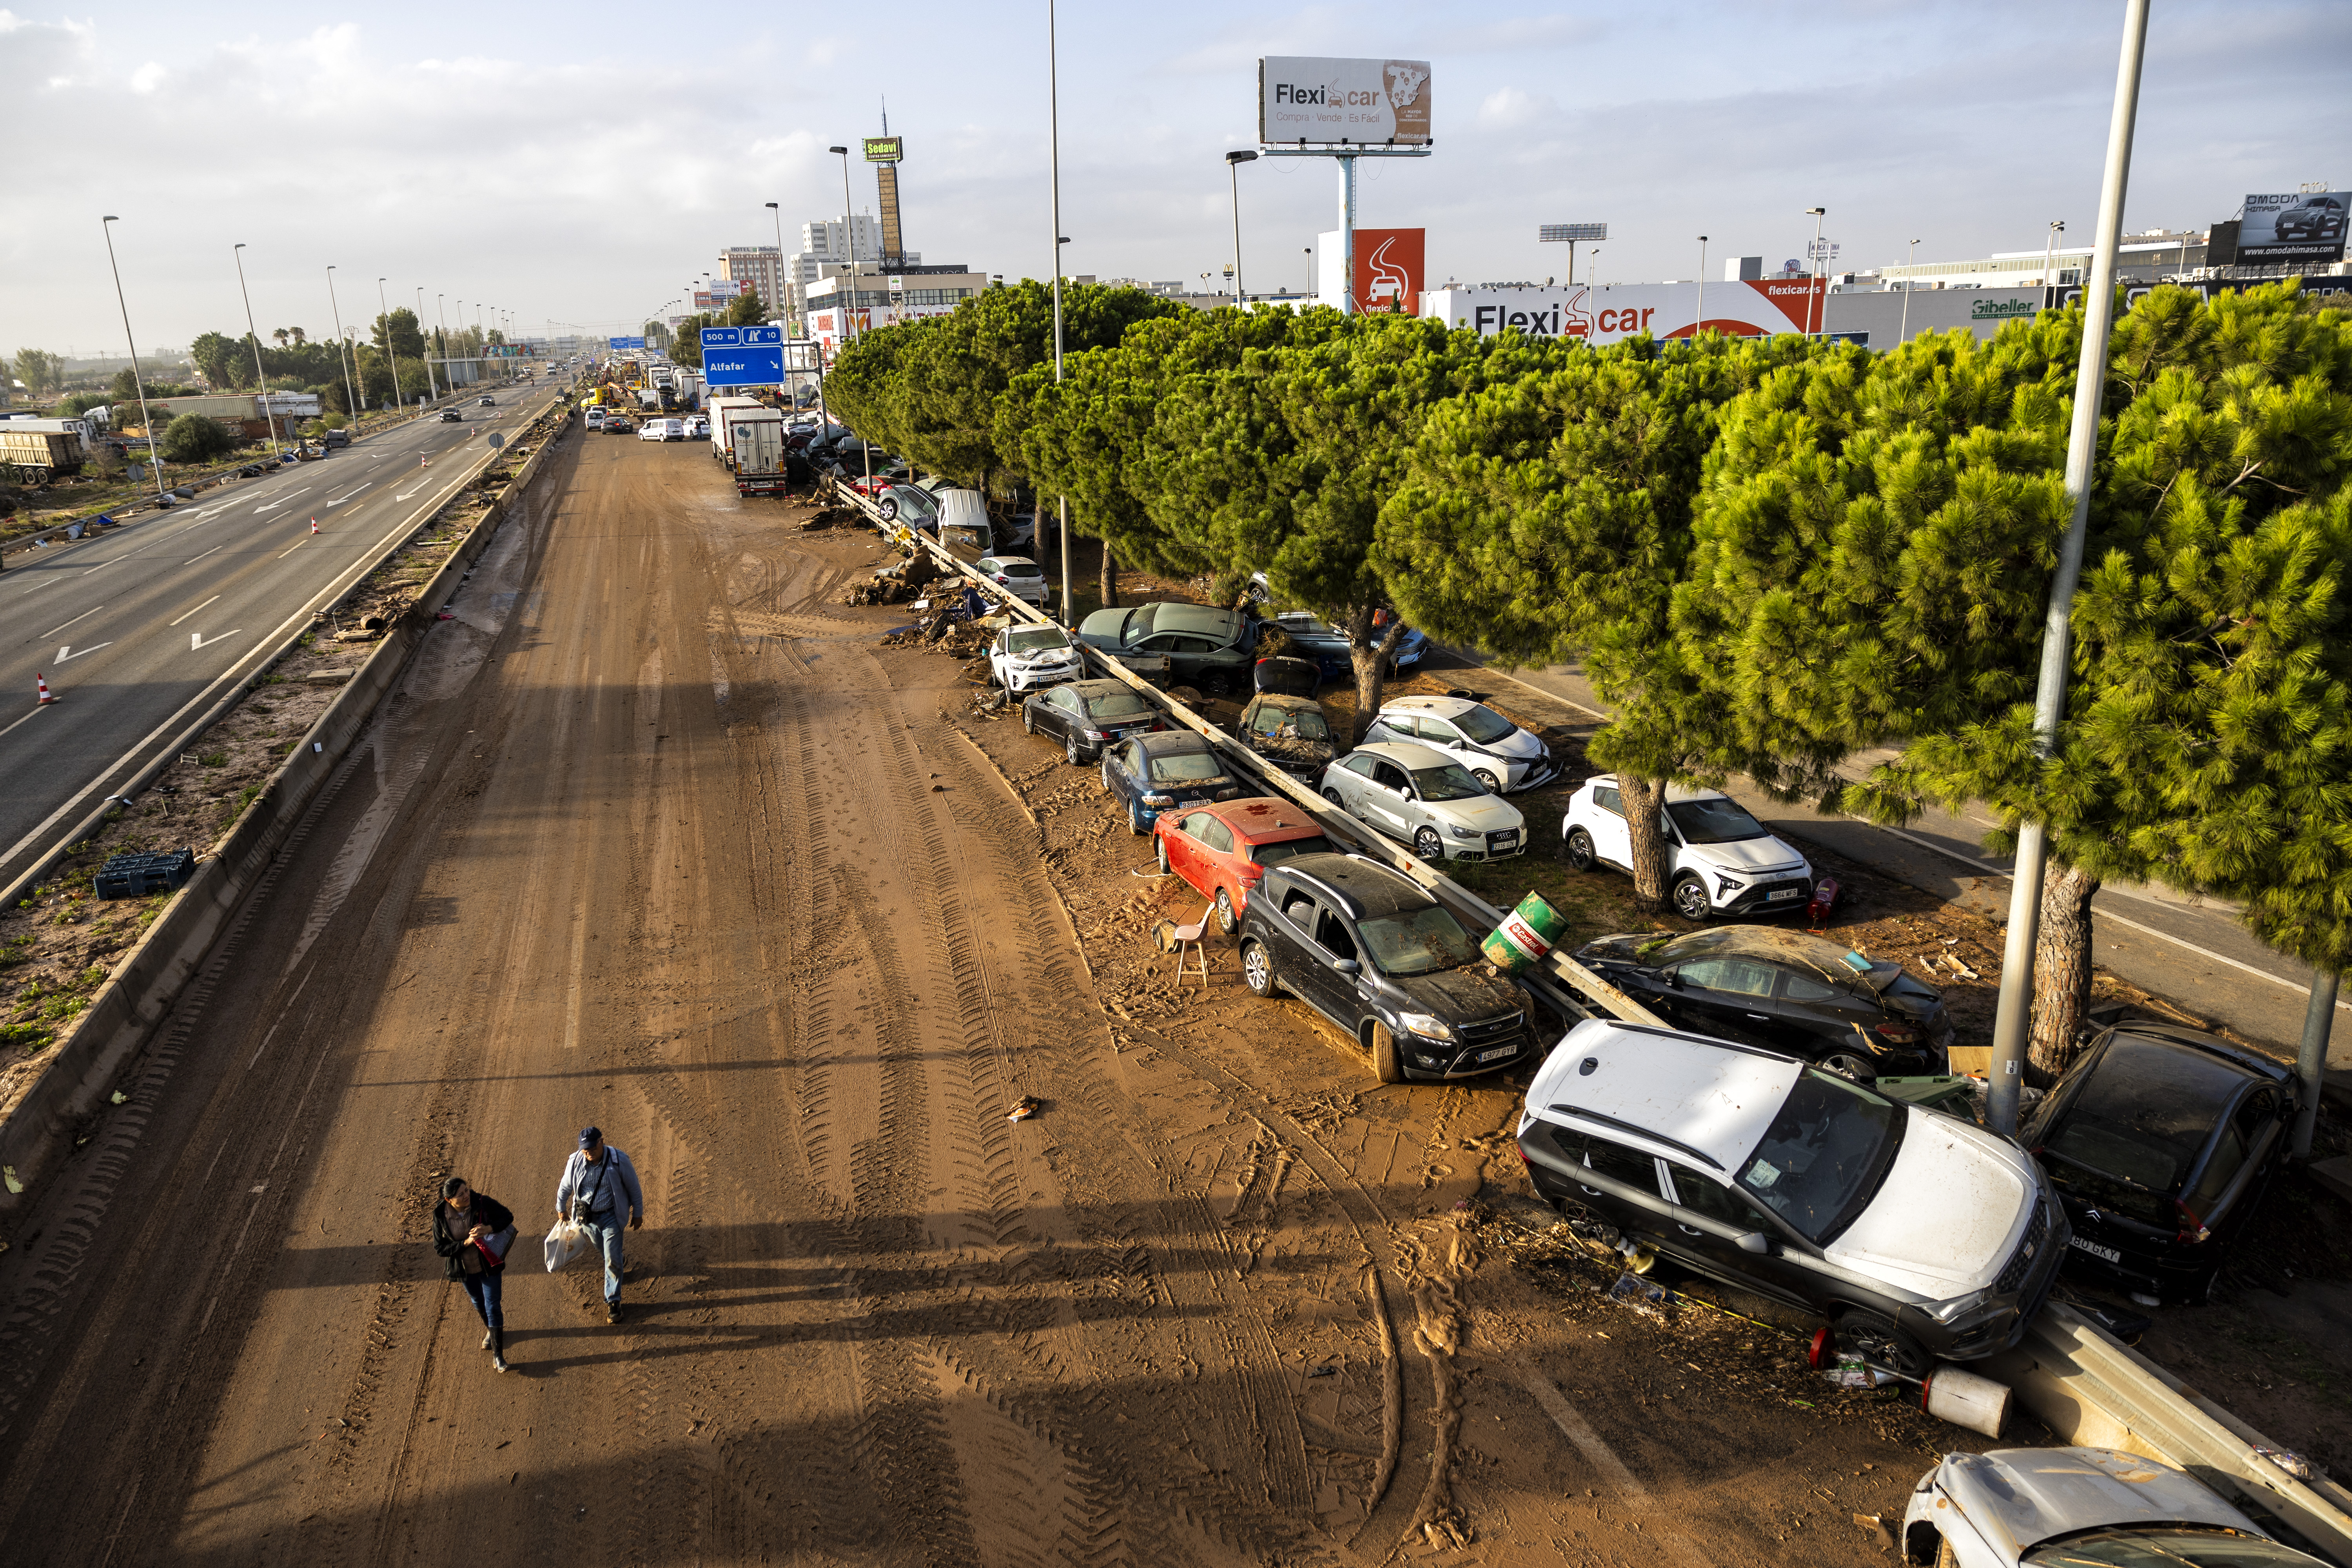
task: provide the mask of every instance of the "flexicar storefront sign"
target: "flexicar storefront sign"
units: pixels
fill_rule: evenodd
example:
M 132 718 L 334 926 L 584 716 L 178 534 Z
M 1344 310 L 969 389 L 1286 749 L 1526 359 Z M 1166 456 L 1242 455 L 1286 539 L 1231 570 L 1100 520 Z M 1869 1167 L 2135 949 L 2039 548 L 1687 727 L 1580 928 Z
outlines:
M 1730 335 L 1750 336 L 1821 331 L 1826 288 L 1820 279 L 1800 279 L 1713 282 L 1705 286 L 1702 306 L 1700 285 L 1689 282 L 1649 285 L 1580 285 L 1564 288 L 1450 289 L 1427 292 L 1422 313 L 1488 336 L 1514 329 L 1530 336 L 1575 337 L 1599 345 L 1646 333 L 1656 338 L 1688 337 L 1699 327 Z

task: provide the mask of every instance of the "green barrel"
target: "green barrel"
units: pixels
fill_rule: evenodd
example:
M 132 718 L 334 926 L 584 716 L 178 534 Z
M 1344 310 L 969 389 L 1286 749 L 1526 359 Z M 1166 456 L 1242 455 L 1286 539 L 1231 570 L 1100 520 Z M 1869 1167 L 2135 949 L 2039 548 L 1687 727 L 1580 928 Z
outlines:
M 1566 921 L 1540 895 L 1530 890 L 1481 945 L 1486 959 L 1507 973 L 1516 973 L 1545 958 L 1563 932 Z

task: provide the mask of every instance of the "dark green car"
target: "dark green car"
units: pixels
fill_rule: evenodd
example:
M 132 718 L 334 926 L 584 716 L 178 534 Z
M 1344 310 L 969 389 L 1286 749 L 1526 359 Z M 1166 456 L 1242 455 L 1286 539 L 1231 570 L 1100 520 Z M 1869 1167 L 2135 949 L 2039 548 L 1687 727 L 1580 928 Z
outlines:
M 1127 609 L 1106 609 L 1087 617 L 1078 629 L 1078 640 L 1112 656 L 1169 659 L 1170 683 L 1223 691 L 1247 690 L 1257 637 L 1255 623 L 1240 612 L 1180 602 L 1158 602 Z

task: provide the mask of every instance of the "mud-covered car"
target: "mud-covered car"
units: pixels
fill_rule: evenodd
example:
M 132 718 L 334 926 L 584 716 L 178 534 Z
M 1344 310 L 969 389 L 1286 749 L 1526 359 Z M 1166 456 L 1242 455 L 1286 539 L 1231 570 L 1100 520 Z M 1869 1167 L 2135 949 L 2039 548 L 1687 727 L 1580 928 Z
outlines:
M 1498 1070 L 1528 1058 L 1536 1047 L 1527 995 L 1482 955 L 1476 939 L 1425 889 L 1397 872 L 1359 855 L 1309 854 L 1268 868 L 1243 913 L 1241 952 L 1244 983 L 1260 998 L 1287 989 L 1365 1047 L 1380 1082 L 1452 1079 Z
M 1104 748 L 1101 765 L 1102 785 L 1125 812 L 1130 833 L 1141 836 L 1151 832 L 1160 812 L 1237 797 L 1243 790 L 1223 759 L 1203 737 L 1190 731 L 1169 730 L 1130 737 Z
M 1319 683 L 1318 668 L 1309 661 L 1290 657 L 1258 659 L 1252 676 L 1257 693 L 1242 712 L 1235 731 L 1241 742 L 1273 766 L 1312 786 L 1339 752 L 1339 741 L 1313 693 Z
M 1602 936 L 1578 951 L 1577 959 L 1682 1028 L 1725 1038 L 1752 1040 L 1860 1080 L 1943 1072 L 1956 1030 L 1940 990 L 1911 977 L 1900 964 L 1867 957 L 1839 943 L 1775 926 L 1726 926 L 1676 936 L 1657 932 Z
M 1073 681 L 1030 692 L 1022 705 L 1021 717 L 1024 732 L 1042 733 L 1063 742 L 1067 761 L 1074 766 L 1099 759 L 1107 748 L 1131 735 L 1162 729 L 1166 723 L 1160 711 L 1120 681 L 1106 679 Z

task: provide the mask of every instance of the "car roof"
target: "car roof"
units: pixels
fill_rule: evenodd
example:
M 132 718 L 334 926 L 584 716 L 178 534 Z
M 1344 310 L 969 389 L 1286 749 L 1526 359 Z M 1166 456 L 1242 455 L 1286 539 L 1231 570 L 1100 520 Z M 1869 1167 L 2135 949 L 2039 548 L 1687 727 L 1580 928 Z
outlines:
M 1350 919 L 1360 919 L 1435 905 L 1435 897 L 1404 876 L 1361 856 L 1332 852 L 1300 856 L 1269 870 L 1270 876 L 1278 874 L 1310 884 L 1329 896 Z
M 1527 1110 L 1558 1124 L 1647 1142 L 1665 1155 L 1697 1153 L 1726 1173 L 1736 1169 L 1759 1143 L 1801 1074 L 1804 1064 L 1790 1056 L 1676 1031 L 1606 1020 L 1586 1020 L 1569 1032 L 1538 1070 L 1527 1094 Z
M 1219 803 L 1203 808 L 1231 827 L 1240 840 L 1253 845 L 1280 842 L 1320 834 L 1321 828 L 1303 808 L 1279 796 L 1259 796 Z
M 1236 628 L 1238 612 L 1176 601 L 1161 601 L 1153 609 L 1151 626 L 1154 632 L 1189 632 L 1223 637 L 1231 636 Z
M 1454 764 L 1453 759 L 1425 745 L 1410 742 L 1377 742 L 1356 747 L 1357 753 L 1366 753 L 1390 761 L 1410 772 Z
M 1030 558 L 1014 555 L 995 555 L 982 558 L 978 564 L 984 567 L 993 564 L 1018 564 L 1034 566 L 1037 563 Z
M 1454 717 L 1475 708 L 1486 707 L 1485 703 L 1471 700 L 1442 695 L 1415 694 L 1400 697 L 1383 705 L 1381 713 L 1395 710 L 1425 711 L 1443 717 Z
M 1786 963 L 1812 972 L 1841 984 L 1859 983 L 1872 969 L 1888 961 L 1872 960 L 1864 953 L 1865 967 L 1858 968 L 1847 961 L 1847 953 L 1856 952 L 1844 944 L 1781 927 L 1756 925 L 1724 925 L 1671 937 L 1658 946 L 1671 946 L 1675 952 L 1658 962 L 1678 963 L 1704 956 L 1731 954 Z
M 1061 689 L 1070 691 L 1084 701 L 1113 695 L 1136 696 L 1130 688 L 1115 679 L 1102 678 L 1067 683 Z
M 1676 804 L 1688 801 L 1727 799 L 1730 798 L 1721 791 L 1669 783 L 1664 796 L 1666 804 Z M 1616 786 L 1618 778 L 1612 773 L 1592 775 L 1584 781 L 1584 784 Z
M 1184 730 L 1151 731 L 1130 739 L 1139 745 L 1146 755 L 1153 757 L 1174 754 L 1213 753 L 1213 749 L 1206 739 L 1195 732 Z

